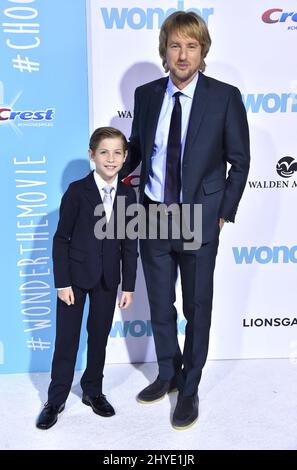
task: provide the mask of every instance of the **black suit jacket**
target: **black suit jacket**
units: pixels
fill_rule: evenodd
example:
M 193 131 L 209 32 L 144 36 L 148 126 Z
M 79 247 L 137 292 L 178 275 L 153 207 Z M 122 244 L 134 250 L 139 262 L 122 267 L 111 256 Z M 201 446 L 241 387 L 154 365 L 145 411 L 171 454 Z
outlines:
M 60 209 L 60 217 L 57 229 L 53 239 L 53 260 L 55 287 L 59 288 L 74 285 L 87 289 L 94 287 L 103 274 L 106 285 L 109 289 L 115 288 L 120 283 L 120 266 L 122 262 L 122 291 L 134 292 L 137 264 L 137 240 L 121 239 L 99 239 L 95 237 L 94 231 L 95 223 L 101 218 L 94 216 L 94 210 L 97 205 L 103 203 L 92 172 L 86 177 L 70 184 L 62 199 Z M 136 195 L 133 189 L 118 181 L 117 191 L 114 203 L 115 220 L 117 219 L 116 208 L 116 201 L 119 196 L 125 196 L 125 206 L 136 202 Z M 130 218 L 125 217 L 125 227 Z M 125 216 L 124 212 L 121 217 Z
M 190 204 L 193 210 L 193 204 L 202 204 L 202 241 L 206 242 L 218 237 L 219 227 L 218 223 L 220 218 L 234 222 L 237 208 L 245 186 L 249 169 L 250 154 L 249 147 L 249 133 L 246 113 L 239 90 L 235 87 L 208 77 L 201 73 L 195 90 L 188 127 L 182 165 L 182 183 L 183 203 Z M 124 177 L 135 169 L 141 161 L 142 164 L 140 183 L 140 202 L 143 201 L 144 190 L 151 170 L 151 158 L 160 111 L 169 78 L 162 78 L 137 88 L 135 92 L 135 100 L 134 115 L 130 140 L 129 154 L 120 177 Z M 227 175 L 227 162 L 231 165 Z

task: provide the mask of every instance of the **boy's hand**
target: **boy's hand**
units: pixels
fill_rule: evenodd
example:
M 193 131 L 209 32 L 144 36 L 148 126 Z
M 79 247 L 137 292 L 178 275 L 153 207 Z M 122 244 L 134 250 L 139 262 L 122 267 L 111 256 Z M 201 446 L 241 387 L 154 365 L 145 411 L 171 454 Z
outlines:
M 66 303 L 68 306 L 73 305 L 75 300 L 74 298 L 74 294 L 71 286 L 66 288 L 58 290 L 58 295 L 59 299 Z
M 123 291 L 121 295 L 121 298 L 119 304 L 119 308 L 123 309 L 127 309 L 130 305 L 132 302 L 133 296 L 133 292 L 127 292 Z

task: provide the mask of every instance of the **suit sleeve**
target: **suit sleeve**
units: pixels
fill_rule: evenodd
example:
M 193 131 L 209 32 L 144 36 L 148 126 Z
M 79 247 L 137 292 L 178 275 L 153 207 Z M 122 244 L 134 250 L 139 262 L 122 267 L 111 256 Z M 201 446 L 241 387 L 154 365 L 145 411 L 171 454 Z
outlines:
M 137 237 L 133 240 L 128 238 L 126 233 L 126 238 L 121 241 L 122 272 L 122 291 L 133 292 L 135 288 L 136 276 L 137 268 L 138 248 L 138 241 Z M 136 204 L 136 195 L 134 190 L 131 190 L 128 201 L 129 204 Z M 126 227 L 129 222 L 134 217 L 130 217 L 126 216 Z
M 53 267 L 55 287 L 59 288 L 72 285 L 70 272 L 69 251 L 70 244 L 73 231 L 78 212 L 78 198 L 71 184 L 62 198 L 59 213 L 59 220 L 56 232 L 53 238 Z
M 249 170 L 250 161 L 249 132 L 246 111 L 243 104 L 240 91 L 234 87 L 229 100 L 226 116 L 224 132 L 224 149 L 226 161 L 231 165 L 226 182 L 225 191 L 220 213 L 220 217 L 227 221 L 234 222 L 237 209 L 243 192 L 245 187 Z
M 139 89 L 137 88 L 134 95 L 134 109 L 131 134 L 128 145 L 128 155 L 122 170 L 119 175 L 121 180 L 130 174 L 137 168 L 141 161 L 140 135 L 139 125 L 140 119 L 140 104 Z

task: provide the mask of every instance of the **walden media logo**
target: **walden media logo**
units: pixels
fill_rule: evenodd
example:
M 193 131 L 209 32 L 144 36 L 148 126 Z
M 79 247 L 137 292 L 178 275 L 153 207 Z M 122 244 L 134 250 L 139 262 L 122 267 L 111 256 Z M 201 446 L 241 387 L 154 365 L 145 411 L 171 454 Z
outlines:
M 118 110 L 117 112 L 118 118 L 123 119 L 132 119 L 133 117 L 133 115 L 131 111 L 129 110 Z
M 233 254 L 236 264 L 250 264 L 254 263 L 265 264 L 271 263 L 274 264 L 278 264 L 297 263 L 297 245 L 291 247 L 285 246 L 279 246 L 271 247 L 267 246 L 255 247 L 256 246 L 248 247 L 232 247 Z
M 292 318 L 287 317 L 281 318 L 282 317 L 267 318 L 263 317 L 259 317 L 255 318 L 244 318 L 243 321 L 243 327 L 247 328 L 248 327 L 273 327 L 286 326 L 284 327 L 291 326 L 296 326 L 297 324 L 297 319 L 296 317 Z
M 178 0 L 176 8 L 172 8 L 165 10 L 159 7 L 155 8 L 149 8 L 145 9 L 137 7 L 129 8 L 126 7 L 122 8 L 108 8 L 104 7 L 100 8 L 103 21 L 106 29 L 123 29 L 127 27 L 134 30 L 147 29 L 160 28 L 165 19 L 174 12 L 179 11 L 191 11 L 196 13 L 204 19 L 207 25 L 210 16 L 214 14 L 214 8 L 203 8 L 200 10 L 194 7 L 185 9 L 184 0 Z
M 277 173 L 282 177 L 285 178 L 290 178 L 297 170 L 297 163 L 294 158 L 293 158 L 289 156 L 285 156 L 278 161 L 276 168 Z
M 293 188 L 297 188 L 297 180 L 289 180 L 297 171 L 297 161 L 293 157 L 289 156 L 285 156 L 278 161 L 275 168 L 277 174 L 283 178 L 282 180 L 248 180 L 248 186 L 252 189 L 272 189 Z

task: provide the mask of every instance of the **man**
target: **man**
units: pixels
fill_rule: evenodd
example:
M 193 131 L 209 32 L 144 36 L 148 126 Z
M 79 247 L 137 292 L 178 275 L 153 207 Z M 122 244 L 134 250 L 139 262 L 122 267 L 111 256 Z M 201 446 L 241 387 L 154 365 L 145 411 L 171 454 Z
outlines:
M 151 312 L 152 325 L 160 374 L 154 382 L 139 393 L 138 402 L 150 403 L 158 400 L 177 386 L 179 393 L 172 423 L 174 428 L 184 429 L 194 424 L 198 417 L 198 387 L 203 367 L 207 357 L 211 317 L 213 286 L 213 275 L 220 231 L 225 221 L 234 222 L 236 211 L 246 183 L 249 167 L 249 135 L 245 109 L 238 89 L 203 75 L 205 68 L 204 60 L 212 42 L 205 21 L 193 12 L 175 12 L 165 20 L 160 31 L 159 50 L 165 72 L 169 71 L 169 78 L 162 78 L 137 88 L 135 92 L 135 104 L 129 152 L 123 175 L 130 173 L 142 162 L 140 182 L 140 202 L 147 207 L 160 204 L 189 204 L 192 209 L 197 204 L 202 204 L 202 244 L 200 249 L 186 250 L 182 235 L 177 241 L 172 235 L 173 217 L 169 210 L 163 212 L 168 215 L 169 239 L 141 239 L 140 247 Z M 178 265 L 180 269 L 183 300 L 183 310 L 187 323 L 183 356 L 178 345 L 175 302 L 175 285 Z M 226 170 L 228 162 L 231 166 L 226 178 Z

